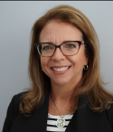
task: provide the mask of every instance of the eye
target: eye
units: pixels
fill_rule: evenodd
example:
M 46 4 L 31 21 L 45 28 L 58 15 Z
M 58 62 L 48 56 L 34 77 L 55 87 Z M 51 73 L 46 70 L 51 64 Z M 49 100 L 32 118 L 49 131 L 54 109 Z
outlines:
M 69 49 L 74 48 L 76 47 L 75 44 L 67 44 L 67 48 L 71 48 Z
M 52 48 L 49 46 L 45 46 L 41 49 L 46 50 L 48 50 Z

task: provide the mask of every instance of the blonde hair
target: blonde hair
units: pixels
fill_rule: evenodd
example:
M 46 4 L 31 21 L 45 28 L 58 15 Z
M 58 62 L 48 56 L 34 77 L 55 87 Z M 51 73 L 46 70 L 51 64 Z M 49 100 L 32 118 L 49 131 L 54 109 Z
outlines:
M 42 71 L 40 61 L 40 57 L 36 50 L 34 46 L 35 43 L 39 42 L 40 33 L 43 28 L 49 21 L 54 20 L 58 20 L 71 24 L 75 26 L 82 32 L 84 40 L 84 41 L 88 43 L 85 45 L 85 52 L 86 56 L 88 59 L 88 66 L 89 66 L 87 71 L 83 71 L 83 77 L 80 83 L 76 89 L 75 90 L 72 97 L 73 103 L 73 109 L 76 109 L 75 100 L 79 97 L 84 94 L 86 94 L 88 98 L 90 106 L 89 106 L 92 110 L 96 112 L 100 112 L 110 107 L 110 105 L 113 101 L 113 96 L 110 94 L 103 88 L 101 79 L 100 75 L 99 62 L 99 41 L 96 32 L 88 18 L 80 11 L 76 9 L 73 7 L 65 5 L 62 5 L 55 7 L 50 10 L 36 21 L 32 29 L 32 37 L 30 54 L 29 59 L 29 74 L 31 79 L 32 85 L 31 89 L 25 94 L 24 94 L 22 99 L 20 103 L 20 111 L 24 114 L 29 114 L 34 111 L 35 108 L 40 106 L 43 102 L 46 95 L 49 92 L 50 88 L 50 80 Z

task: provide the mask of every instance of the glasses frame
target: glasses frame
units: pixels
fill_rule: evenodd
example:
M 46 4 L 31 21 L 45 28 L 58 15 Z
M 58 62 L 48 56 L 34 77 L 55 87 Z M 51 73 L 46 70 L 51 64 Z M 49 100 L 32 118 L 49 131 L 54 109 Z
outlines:
M 40 52 L 39 49 L 40 48 L 36 48 L 39 46 L 37 45 L 44 44 L 50 44 L 54 45 L 55 49 L 52 55 L 48 56 L 44 56 L 46 57 L 48 57 L 53 56 L 56 50 L 56 48 L 59 48 L 61 51 L 63 55 L 65 55 L 62 51 L 61 46 L 62 45 L 69 42 L 77 42 L 79 44 L 79 48 L 78 51 L 79 51 L 81 44 L 85 44 L 85 42 L 83 41 L 66 41 L 60 44 L 60 45 L 56 45 L 52 43 L 48 42 L 43 42 L 35 43 L 34 45 L 37 50 L 38 49 L 39 54 L 42 56 L 43 56 Z M 73 56 L 71 55 L 66 55 L 68 56 Z M 75 54 L 72 55 L 76 55 L 78 52 Z

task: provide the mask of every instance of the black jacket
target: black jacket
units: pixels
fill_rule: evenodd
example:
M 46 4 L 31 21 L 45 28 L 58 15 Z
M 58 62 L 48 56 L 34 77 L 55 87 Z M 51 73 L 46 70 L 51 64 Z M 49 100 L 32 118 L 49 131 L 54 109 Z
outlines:
M 3 130 L 2 132 L 46 132 L 47 119 L 48 113 L 48 107 L 49 97 L 47 96 L 44 102 L 41 107 L 37 108 L 31 115 L 30 117 L 26 117 L 22 115 L 19 111 L 19 106 L 21 95 L 22 94 L 19 94 L 14 96 L 8 108 L 7 115 L 4 123 Z M 82 96 L 79 101 L 79 105 L 78 108 L 74 114 L 74 115 L 69 124 L 66 130 L 66 132 L 113 132 L 113 103 L 109 109 L 105 110 L 99 114 L 100 113 L 95 113 L 91 111 L 88 107 L 87 99 L 86 96 Z

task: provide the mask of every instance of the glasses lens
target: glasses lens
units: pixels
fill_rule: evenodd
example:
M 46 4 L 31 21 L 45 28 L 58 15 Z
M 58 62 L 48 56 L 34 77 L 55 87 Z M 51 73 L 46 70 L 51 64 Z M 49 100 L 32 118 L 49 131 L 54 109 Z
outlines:
M 61 46 L 61 49 L 64 54 L 67 55 L 72 55 L 77 54 L 77 53 L 79 50 L 79 43 L 77 42 L 65 42 L 67 43 L 63 43 Z
M 43 43 L 45 44 L 40 44 L 38 45 L 38 49 L 39 53 L 43 56 L 51 56 L 54 52 L 55 47 L 54 46 L 53 44 L 47 44 Z

